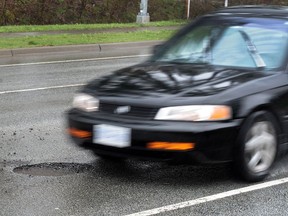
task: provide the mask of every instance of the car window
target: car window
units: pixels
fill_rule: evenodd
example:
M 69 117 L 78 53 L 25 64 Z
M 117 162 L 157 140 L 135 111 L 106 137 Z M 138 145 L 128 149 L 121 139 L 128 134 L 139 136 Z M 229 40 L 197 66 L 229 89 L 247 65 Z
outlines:
M 190 32 L 179 40 L 174 46 L 171 46 L 169 50 L 165 53 L 161 59 L 161 60 L 166 61 L 192 62 L 196 62 L 204 59 L 199 59 L 202 57 L 210 37 L 211 26 L 202 26 L 198 28 L 197 28 L 193 31 Z
M 213 23 L 209 22 L 201 25 L 197 25 L 170 45 L 161 55 L 156 57 L 156 61 L 161 61 L 177 63 L 194 63 L 201 64 L 201 63 L 213 65 L 233 67 L 257 68 L 262 67 L 268 69 L 273 69 L 281 67 L 287 54 L 287 44 L 288 38 L 286 21 L 282 20 L 276 20 L 276 24 L 270 21 L 274 19 L 260 19 L 258 18 L 254 20 L 249 19 L 236 23 L 234 21 L 230 23 L 225 21 L 225 25 L 220 25 L 216 22 Z
M 226 29 L 219 41 L 212 50 L 213 56 L 211 63 L 218 65 L 230 66 L 249 67 L 254 67 L 255 63 L 253 57 L 249 51 L 247 43 L 241 34 L 240 30 L 247 34 L 254 45 L 256 50 L 267 68 L 276 68 L 280 66 L 286 53 L 285 47 L 287 47 L 287 33 L 280 31 L 255 27 L 243 27 L 233 26 Z
M 224 31 L 222 36 L 216 44 L 211 51 L 211 53 L 212 57 L 210 63 L 212 63 L 216 65 L 233 66 L 244 67 L 254 67 L 255 65 L 247 49 L 247 46 L 245 41 L 239 32 L 237 28 L 230 27 L 232 28 L 229 28 Z

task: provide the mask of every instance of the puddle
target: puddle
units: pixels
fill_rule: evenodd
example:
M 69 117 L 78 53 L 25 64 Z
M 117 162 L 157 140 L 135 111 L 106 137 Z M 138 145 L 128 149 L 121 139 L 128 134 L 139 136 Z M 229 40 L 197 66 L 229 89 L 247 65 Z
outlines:
M 93 166 L 88 164 L 67 163 L 40 163 L 42 164 L 27 165 L 14 168 L 13 171 L 14 172 L 18 174 L 24 174 L 34 176 L 58 176 L 69 175 L 87 172 L 87 171 L 92 170 Z

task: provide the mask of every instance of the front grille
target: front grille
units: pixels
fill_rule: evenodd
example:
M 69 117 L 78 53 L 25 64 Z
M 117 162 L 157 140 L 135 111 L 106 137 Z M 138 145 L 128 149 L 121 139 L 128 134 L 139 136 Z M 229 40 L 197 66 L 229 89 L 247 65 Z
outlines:
M 134 106 L 124 105 L 115 104 L 105 103 L 100 103 L 99 110 L 101 112 L 115 115 L 122 116 L 128 116 L 141 118 L 148 119 L 154 119 L 155 116 L 158 110 L 158 108 L 151 108 Z M 125 107 L 124 110 L 127 106 L 128 107 L 126 111 L 122 113 L 120 111 L 120 113 L 116 111 L 119 107 Z

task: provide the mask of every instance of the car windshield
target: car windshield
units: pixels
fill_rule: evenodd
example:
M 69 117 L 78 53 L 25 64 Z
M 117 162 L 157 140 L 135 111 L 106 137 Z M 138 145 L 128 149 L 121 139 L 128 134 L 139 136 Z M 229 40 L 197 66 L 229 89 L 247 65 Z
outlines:
M 279 68 L 283 63 L 283 61 L 286 56 L 288 33 L 288 21 L 269 18 L 243 18 L 219 20 L 213 20 L 209 19 L 202 21 L 197 25 L 193 27 L 180 36 L 177 36 L 171 40 L 168 46 L 164 47 L 159 53 L 152 57 L 152 61 L 157 61 L 173 63 L 182 63 L 207 64 L 220 66 L 235 67 L 260 68 L 271 69 Z

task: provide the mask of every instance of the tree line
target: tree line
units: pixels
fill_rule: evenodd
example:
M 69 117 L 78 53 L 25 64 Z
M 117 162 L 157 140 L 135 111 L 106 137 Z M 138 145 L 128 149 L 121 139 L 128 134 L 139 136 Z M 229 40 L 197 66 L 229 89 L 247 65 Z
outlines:
M 135 22 L 136 16 L 139 11 L 140 0 L 1 0 L 0 5 L 0 25 L 38 25 L 51 24 L 104 23 L 120 23 Z M 155 21 L 177 19 L 186 19 L 187 4 L 187 0 L 149 0 L 148 9 L 151 21 Z M 224 0 L 191 0 L 191 6 L 190 10 L 191 18 L 193 18 L 209 11 L 222 7 L 224 4 Z M 250 4 L 272 4 L 287 5 L 288 0 L 229 0 L 229 5 Z

